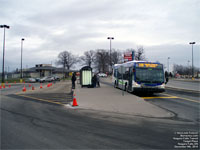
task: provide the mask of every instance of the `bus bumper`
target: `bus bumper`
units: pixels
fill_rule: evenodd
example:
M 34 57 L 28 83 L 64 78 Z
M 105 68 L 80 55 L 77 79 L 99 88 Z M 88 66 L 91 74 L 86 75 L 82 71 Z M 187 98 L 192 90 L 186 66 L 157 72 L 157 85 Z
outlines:
M 165 89 L 163 88 L 134 88 L 133 91 L 136 92 L 149 93 L 158 93 L 165 92 Z

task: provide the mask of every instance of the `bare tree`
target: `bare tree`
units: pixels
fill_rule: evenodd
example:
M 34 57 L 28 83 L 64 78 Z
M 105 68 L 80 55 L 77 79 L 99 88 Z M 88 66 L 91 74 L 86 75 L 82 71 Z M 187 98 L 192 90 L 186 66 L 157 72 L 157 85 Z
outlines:
M 97 68 L 98 72 L 104 72 L 104 73 L 108 71 L 109 61 L 109 52 L 108 51 L 103 49 L 99 49 L 98 51 L 97 49 L 96 56 L 96 61 L 95 62 L 96 66 L 95 67 Z
M 146 58 L 145 57 L 144 50 L 143 46 L 139 46 L 141 47 L 138 47 L 136 52 L 135 53 L 135 60 L 145 60 Z
M 64 66 L 63 67 L 63 69 L 67 68 L 69 70 L 77 61 L 76 57 L 71 53 L 67 51 L 64 51 L 60 53 L 59 52 L 57 64 L 60 65 Z
M 113 50 L 111 54 L 111 56 L 112 64 L 116 64 L 122 62 L 123 57 L 122 56 L 122 52 L 118 50 L 116 51 L 117 50 Z
M 95 51 L 93 50 L 88 51 L 84 52 L 84 56 L 80 57 L 81 59 L 86 65 L 92 67 L 90 66 L 94 63 L 95 59 Z

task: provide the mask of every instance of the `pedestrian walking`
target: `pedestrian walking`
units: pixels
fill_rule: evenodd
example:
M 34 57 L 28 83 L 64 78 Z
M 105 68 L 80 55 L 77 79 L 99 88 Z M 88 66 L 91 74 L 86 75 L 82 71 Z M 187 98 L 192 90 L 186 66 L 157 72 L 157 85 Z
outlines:
M 74 72 L 71 79 L 72 83 L 72 89 L 75 89 L 75 87 L 76 75 L 75 74 L 77 73 Z
M 98 74 L 97 77 L 97 86 L 100 87 L 100 78 Z

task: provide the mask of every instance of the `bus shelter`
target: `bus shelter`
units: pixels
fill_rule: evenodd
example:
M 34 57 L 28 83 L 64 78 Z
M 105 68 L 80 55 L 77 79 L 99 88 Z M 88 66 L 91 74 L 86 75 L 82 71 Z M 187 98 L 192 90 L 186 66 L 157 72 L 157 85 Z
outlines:
M 92 83 L 92 68 L 88 66 L 84 66 L 86 67 L 81 68 L 80 73 L 80 83 L 83 88 L 84 86 L 87 87 L 91 87 Z

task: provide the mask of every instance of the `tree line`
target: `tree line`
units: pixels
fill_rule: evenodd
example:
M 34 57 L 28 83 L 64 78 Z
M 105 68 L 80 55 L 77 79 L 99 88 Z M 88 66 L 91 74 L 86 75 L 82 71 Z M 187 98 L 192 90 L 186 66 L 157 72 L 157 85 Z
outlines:
M 174 63 L 173 68 L 174 73 L 179 73 L 177 74 L 190 76 L 192 75 L 192 67 L 190 66 L 186 66 L 175 64 Z M 199 71 L 200 73 L 200 69 L 195 67 L 194 68 L 194 75 L 196 76 Z
M 85 51 L 83 55 L 81 56 L 77 56 L 73 54 L 69 51 L 64 51 L 60 53 L 59 52 L 58 58 L 56 62 L 57 65 L 60 65 L 65 69 L 69 70 L 77 64 L 89 66 L 93 68 L 98 72 L 104 72 L 104 73 L 109 71 L 109 66 L 120 63 L 123 63 L 124 61 L 124 53 L 134 51 L 135 55 L 135 60 L 146 60 L 143 46 L 141 46 L 136 49 L 138 50 L 133 49 L 129 49 L 125 50 L 126 51 L 112 49 L 111 53 L 110 54 L 110 50 L 102 49 L 93 50 Z

